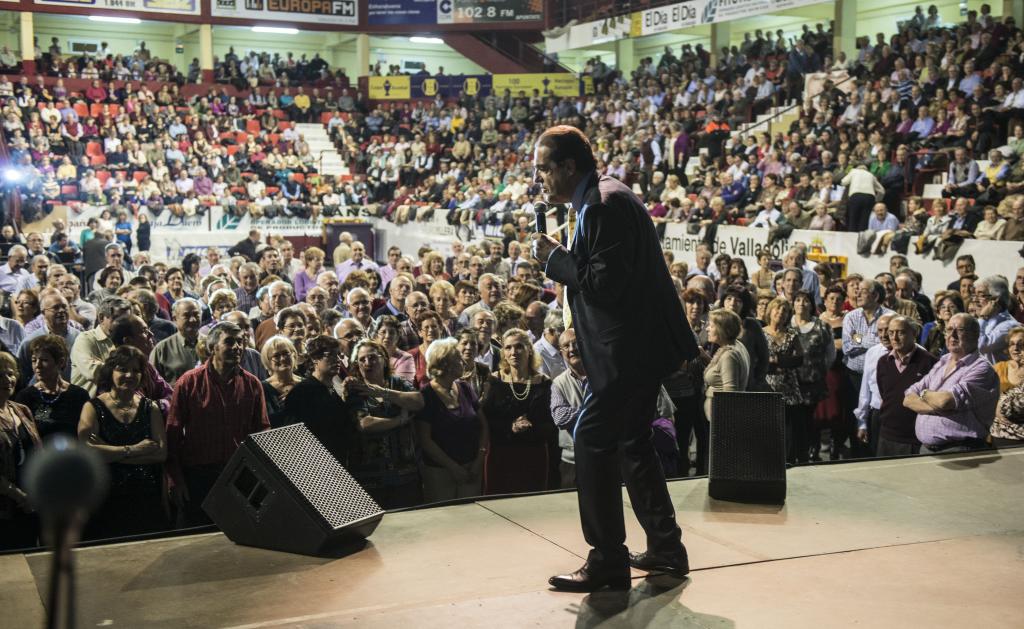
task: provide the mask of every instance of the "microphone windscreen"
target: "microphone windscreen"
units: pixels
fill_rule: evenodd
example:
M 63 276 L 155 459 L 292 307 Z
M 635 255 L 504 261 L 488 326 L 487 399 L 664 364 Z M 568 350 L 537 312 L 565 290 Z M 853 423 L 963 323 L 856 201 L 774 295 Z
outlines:
M 30 502 L 43 517 L 67 517 L 79 511 L 91 512 L 100 505 L 106 495 L 109 482 L 109 473 L 107 466 L 96 452 L 65 435 L 57 435 L 47 441 L 43 448 L 32 456 L 26 467 L 25 488 Z

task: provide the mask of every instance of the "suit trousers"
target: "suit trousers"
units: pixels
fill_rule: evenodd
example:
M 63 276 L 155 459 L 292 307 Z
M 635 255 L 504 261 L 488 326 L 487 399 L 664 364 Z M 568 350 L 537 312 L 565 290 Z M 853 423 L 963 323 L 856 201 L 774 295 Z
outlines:
M 853 193 L 849 198 L 847 202 L 846 231 L 851 232 L 860 232 L 867 229 L 868 224 L 875 201 L 875 196 L 864 193 Z
M 584 537 L 591 547 L 588 563 L 613 570 L 628 566 L 621 482 L 625 482 L 632 507 L 647 536 L 647 551 L 674 556 L 682 551 L 681 531 L 676 522 L 662 467 L 652 441 L 651 421 L 655 418 L 659 381 L 629 385 L 613 385 L 598 394 L 587 387 L 574 434 L 576 474 L 579 506 Z

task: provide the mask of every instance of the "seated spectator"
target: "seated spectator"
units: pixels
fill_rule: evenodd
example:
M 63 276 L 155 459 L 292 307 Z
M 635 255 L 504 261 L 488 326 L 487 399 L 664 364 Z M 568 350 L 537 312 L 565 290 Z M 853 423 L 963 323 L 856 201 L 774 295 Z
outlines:
M 973 238 L 981 240 L 1004 240 L 1007 224 L 1006 220 L 998 216 L 997 210 L 995 206 L 989 205 L 983 209 L 983 219 L 979 221 L 974 231 Z
M 482 491 L 483 467 L 488 441 L 488 425 L 480 407 L 479 401 L 470 384 L 463 380 L 464 364 L 456 339 L 447 338 L 431 342 L 426 351 L 429 382 L 422 389 L 424 407 L 416 415 L 415 427 L 424 458 L 423 473 L 424 498 L 427 503 L 480 495 Z
M 988 447 L 986 440 L 999 397 L 999 379 L 992 367 L 978 352 L 978 344 L 981 331 L 978 321 L 972 315 L 961 313 L 953 317 L 946 328 L 947 354 L 941 357 L 925 377 L 906 390 L 903 405 L 917 414 L 915 433 L 921 444 L 921 453 L 941 453 L 973 450 Z

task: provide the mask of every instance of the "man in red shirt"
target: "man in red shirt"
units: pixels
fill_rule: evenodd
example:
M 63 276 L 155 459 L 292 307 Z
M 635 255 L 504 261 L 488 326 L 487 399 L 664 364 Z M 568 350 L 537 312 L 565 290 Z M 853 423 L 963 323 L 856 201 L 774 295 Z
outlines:
M 187 523 L 193 525 L 208 523 L 209 519 L 201 509 L 201 504 L 240 443 L 249 435 L 269 428 L 262 386 L 257 378 L 239 368 L 245 345 L 243 331 L 235 323 L 221 322 L 212 328 L 207 338 L 210 357 L 204 364 L 183 374 L 175 384 L 167 424 L 168 452 L 167 468 L 172 504 L 184 512 Z

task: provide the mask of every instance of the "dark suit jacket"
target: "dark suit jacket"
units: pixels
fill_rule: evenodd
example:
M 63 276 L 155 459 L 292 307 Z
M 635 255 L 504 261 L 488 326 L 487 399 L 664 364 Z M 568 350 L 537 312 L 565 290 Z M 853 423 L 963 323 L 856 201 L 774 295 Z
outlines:
M 104 238 L 95 237 L 86 242 L 83 248 L 83 261 L 86 280 L 90 279 L 91 275 L 103 269 L 106 265 L 105 248 L 111 241 Z
M 581 355 L 591 388 L 597 393 L 617 386 L 662 379 L 679 368 L 682 362 L 697 357 L 696 339 L 688 324 L 664 260 L 654 225 L 640 199 L 626 186 L 614 178 L 591 176 L 583 196 L 585 207 L 582 219 L 582 232 L 569 251 L 559 247 L 547 260 L 546 273 L 552 279 L 565 285 Z

